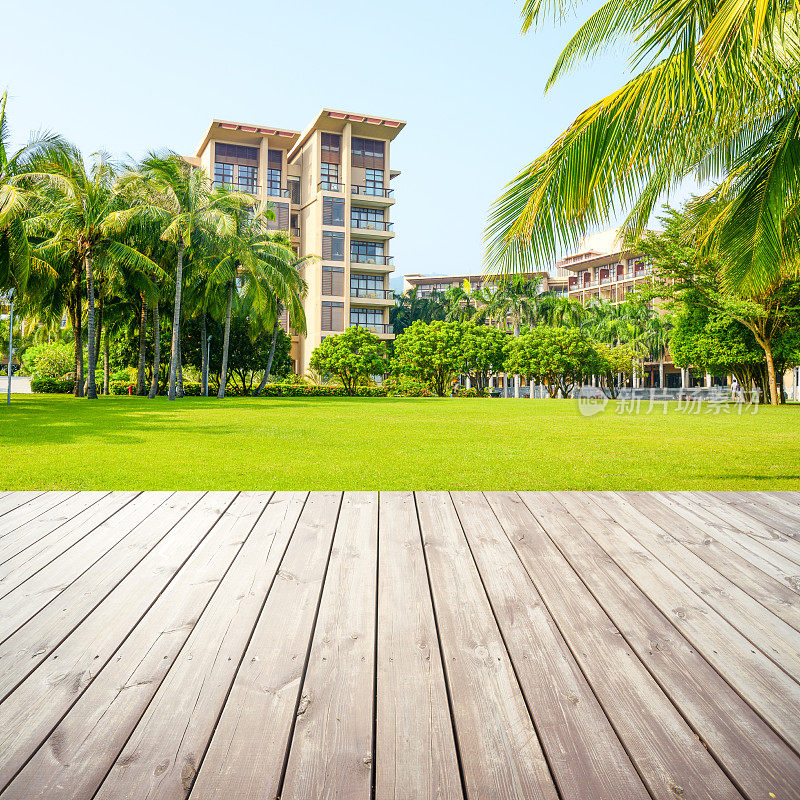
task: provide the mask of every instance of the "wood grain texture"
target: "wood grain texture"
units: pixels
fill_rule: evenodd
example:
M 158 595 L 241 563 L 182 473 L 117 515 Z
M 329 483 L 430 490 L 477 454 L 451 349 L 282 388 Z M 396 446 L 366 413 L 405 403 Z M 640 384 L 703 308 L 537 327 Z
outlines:
M 449 685 L 467 795 L 472 800 L 556 799 L 557 793 L 523 696 L 450 497 L 445 493 L 422 493 L 416 495 L 446 673 Z
M 414 497 L 411 492 L 381 493 L 379 526 L 378 625 L 376 703 L 376 800 L 405 800 L 410 797 L 420 800 L 464 800 L 452 725 Z
M 371 794 L 373 743 L 373 701 L 376 599 L 378 494 L 368 492 L 347 492 L 343 498 L 321 601 L 288 760 L 285 781 L 280 795 L 283 800 L 305 800 L 309 798 L 346 797 L 352 800 L 369 800 Z

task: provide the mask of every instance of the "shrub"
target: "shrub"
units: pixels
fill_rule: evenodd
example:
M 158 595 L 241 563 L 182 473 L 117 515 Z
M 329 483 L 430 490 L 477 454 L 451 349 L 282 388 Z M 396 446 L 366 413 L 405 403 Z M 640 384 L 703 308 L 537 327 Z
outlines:
M 343 386 L 317 385 L 286 383 L 267 384 L 260 396 L 273 397 L 340 397 L 349 395 Z M 386 395 L 380 387 L 370 386 L 360 386 L 352 389 L 350 396 L 363 397 L 378 397 Z
M 52 342 L 54 343 L 35 345 L 26 349 L 22 356 L 22 362 L 25 373 L 34 377 L 60 379 L 66 374 L 74 371 L 75 357 L 74 345 L 61 342 Z
M 427 385 L 421 381 L 409 376 L 402 375 L 397 377 L 392 376 L 384 380 L 380 387 L 383 394 L 390 396 L 423 397 L 433 397 L 433 393 Z
M 34 393 L 51 393 L 68 394 L 73 392 L 75 382 L 71 379 L 59 379 L 48 377 L 34 377 L 31 381 L 31 391 Z

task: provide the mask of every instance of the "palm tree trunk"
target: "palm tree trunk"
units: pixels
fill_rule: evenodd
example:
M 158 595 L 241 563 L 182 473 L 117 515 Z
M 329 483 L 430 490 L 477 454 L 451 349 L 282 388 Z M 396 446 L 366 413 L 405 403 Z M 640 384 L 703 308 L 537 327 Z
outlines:
M 662 353 L 659 363 L 659 387 L 662 391 L 665 388 L 664 383 L 664 359 Z
M 153 305 L 154 354 L 153 361 L 153 370 L 150 390 L 148 395 L 149 399 L 153 399 L 157 394 L 158 390 L 160 366 L 160 326 L 158 300 Z
M 223 345 L 221 376 L 220 384 L 218 392 L 218 399 L 223 399 L 225 396 L 227 377 L 227 371 L 229 347 L 230 331 L 232 309 L 233 293 L 233 281 L 228 281 L 228 292 L 225 321 Z
M 95 363 L 99 363 L 100 357 L 101 343 L 103 327 L 104 307 L 104 295 L 100 294 L 98 306 L 97 324 L 95 340 Z
M 520 376 L 518 372 L 514 376 L 514 397 L 519 400 L 520 394 Z M 520 324 L 518 319 L 515 319 L 514 328 L 514 332 L 513 334 L 515 339 L 519 337 L 520 333 Z
M 279 315 L 277 312 L 273 329 L 271 346 L 268 358 L 267 368 L 261 381 L 254 394 L 257 396 L 264 388 L 269 379 L 273 362 L 278 332 L 279 322 Z
M 83 360 L 82 309 L 79 295 L 76 293 L 71 297 L 70 313 L 74 336 L 75 354 L 75 372 L 74 397 L 84 397 L 83 386 L 84 379 Z
M 87 382 L 87 391 L 86 395 L 88 399 L 97 399 L 95 375 L 96 364 L 95 355 L 95 303 L 93 279 L 92 260 L 90 255 L 85 255 L 84 262 L 86 277 L 87 299 L 87 343 L 88 347 Z
M 147 301 L 143 294 L 141 297 L 141 308 L 139 330 L 139 353 L 137 379 L 136 394 L 140 396 L 146 394 L 146 377 L 145 372 L 147 313 Z
M 180 318 L 181 296 L 184 244 L 182 237 L 179 237 L 176 268 L 176 280 L 172 332 L 172 345 L 170 363 L 168 399 L 173 402 L 176 398 L 176 393 L 178 353 L 180 334 Z
M 109 395 L 110 387 L 110 350 L 108 325 L 105 326 L 103 339 L 104 347 L 103 358 L 104 366 L 103 389 L 103 394 L 107 396 Z
M 201 319 L 201 395 L 207 397 L 208 395 L 208 389 L 206 365 L 207 355 L 207 324 L 205 311 L 203 311 Z
M 178 398 L 182 398 L 185 396 L 183 383 L 182 360 L 182 351 L 179 339 L 178 346 L 177 377 L 176 394 Z

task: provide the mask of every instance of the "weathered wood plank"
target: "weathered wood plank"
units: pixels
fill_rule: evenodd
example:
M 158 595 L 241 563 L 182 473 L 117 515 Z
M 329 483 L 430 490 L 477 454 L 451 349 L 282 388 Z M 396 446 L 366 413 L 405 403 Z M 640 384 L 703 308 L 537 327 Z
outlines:
M 14 511 L 29 502 L 43 494 L 43 491 L 10 491 L 8 492 L 3 492 L 0 498 L 0 517 Z
M 522 499 L 507 493 L 487 493 L 488 499 L 593 690 L 653 797 L 659 800 L 673 800 L 677 796 L 718 800 L 741 796 L 647 670 L 545 531 L 550 532 L 550 523 L 568 515 L 562 510 L 538 524 L 531 514 L 552 502 L 553 498 L 543 493 L 521 493 Z
M 97 555 L 96 537 L 80 543 L 0 600 L 0 629 L 8 633 L 0 645 L 0 699 L 44 660 L 129 572 L 147 556 L 149 552 L 190 509 L 201 498 L 202 493 L 175 494 L 145 493 L 134 500 L 98 531 L 102 541 L 112 547 L 92 564 Z
M 562 493 L 554 493 L 562 505 L 600 546 L 731 685 L 739 691 L 774 729 L 789 743 L 797 744 L 800 740 L 800 686 L 749 642 L 730 624 L 598 508 L 594 503 L 588 512 L 578 496 Z
M 728 622 L 775 663 L 780 666 L 790 675 L 800 676 L 800 633 L 773 613 L 683 545 L 660 528 L 657 524 L 612 493 L 584 495 L 578 499 L 570 495 L 570 502 L 579 502 L 586 510 L 592 502 L 600 514 L 606 515 L 615 522 Z
M 270 592 L 238 670 L 231 690 L 191 791 L 192 800 L 215 800 L 226 793 L 240 800 L 274 798 L 278 792 L 312 635 L 341 500 L 340 493 L 329 492 L 311 494 L 293 535 L 276 580 Z M 178 800 L 184 795 L 152 793 L 121 795 L 129 799 Z M 118 795 L 109 791 L 96 800 L 117 800 Z M 207 740 L 211 733 L 210 727 L 205 733 Z
M 137 496 L 137 492 L 114 492 L 107 493 L 92 504 L 28 547 L 5 560 L 0 567 L 0 599 L 48 564 L 90 533 Z
M 466 791 L 470 800 L 555 800 L 557 792 L 511 663 L 450 497 L 445 493 L 421 492 L 416 497 L 446 675 L 449 686 Z
M 92 797 L 132 731 L 237 556 L 241 555 L 250 570 L 260 548 L 269 544 L 259 537 L 251 544 L 250 535 L 269 498 L 269 493 L 249 493 L 239 495 L 199 545 L 128 636 L 114 655 L 3 793 L 3 800 L 43 798 L 47 800 L 80 800 Z M 226 598 L 228 603 L 241 586 L 237 586 Z
M 28 676 L 0 706 L 0 750 L 4 755 L 0 765 L 0 786 L 4 786 L 17 772 L 81 695 L 211 529 L 233 499 L 235 493 L 210 493 L 201 499 L 103 601 L 81 625 L 57 647 L 53 653 Z
M 346 797 L 350 800 L 367 800 L 371 794 L 373 741 L 374 663 L 375 639 L 378 493 L 347 492 L 343 499 L 323 590 L 283 785 L 280 797 L 284 800 Z
M 716 491 L 706 493 L 714 497 L 772 528 L 782 535 L 800 545 L 800 514 L 796 513 L 788 504 L 777 500 L 771 500 L 754 492 L 729 492 Z
M 793 752 L 675 628 L 620 568 L 552 496 L 541 493 L 526 495 L 528 516 L 516 504 L 507 503 L 507 511 L 497 509 L 512 540 L 531 539 L 541 528 L 550 538 L 640 659 L 712 754 L 725 768 L 750 800 L 760 800 L 772 793 L 779 797 L 796 800 L 800 797 L 800 763 Z M 593 618 L 585 618 L 585 625 L 590 626 Z M 586 659 L 594 658 L 592 652 L 586 652 Z M 553 580 L 558 581 L 561 573 L 555 573 Z M 627 691 L 637 691 L 635 684 Z
M 463 796 L 451 719 L 414 498 L 412 492 L 388 492 L 380 495 L 378 573 L 378 642 L 377 647 L 375 800 L 462 800 Z
M 800 570 L 796 564 L 767 547 L 761 542 L 734 528 L 718 518 L 708 514 L 701 514 L 701 509 L 686 496 L 675 493 L 652 492 L 649 497 L 668 507 L 710 537 L 749 561 L 768 575 L 771 575 L 794 592 L 800 592 Z
M 606 715 L 569 649 L 493 511 L 481 493 L 452 493 L 455 506 L 538 731 L 562 800 L 606 799 L 649 800 L 650 796 Z
M 23 505 L 0 517 L 0 539 L 11 535 L 20 528 L 40 516 L 46 514 L 76 492 L 60 491 L 58 492 L 45 492 L 31 499 Z
M 800 632 L 800 595 L 746 558 L 691 523 L 647 492 L 633 492 L 616 495 L 620 500 L 627 503 L 640 515 L 658 525 L 659 529 L 672 537 L 690 550 L 785 622 Z

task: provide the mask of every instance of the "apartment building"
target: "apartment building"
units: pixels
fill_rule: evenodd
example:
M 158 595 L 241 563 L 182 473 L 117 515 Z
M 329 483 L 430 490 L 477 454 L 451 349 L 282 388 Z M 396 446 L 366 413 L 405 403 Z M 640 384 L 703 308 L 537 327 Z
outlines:
M 388 311 L 395 302 L 387 281 L 394 269 L 391 245 L 395 234 L 390 214 L 396 198 L 389 182 L 401 173 L 390 167 L 390 145 L 406 124 L 402 121 L 324 108 L 304 131 L 216 120 L 211 123 L 193 160 L 209 174 L 215 185 L 250 193 L 269 203 L 277 216 L 271 227 L 289 232 L 296 252 L 301 256 L 312 255 L 319 257 L 302 270 L 309 289 L 305 304 L 307 335 L 292 335 L 292 357 L 296 373 L 307 372 L 311 355 L 323 338 L 355 325 L 367 328 L 386 340 L 393 338 Z M 284 312 L 281 325 L 291 332 L 291 321 Z
M 481 288 L 488 283 L 493 283 L 497 281 L 497 277 L 489 276 L 482 274 L 465 274 L 441 276 L 428 276 L 414 273 L 405 275 L 403 279 L 403 292 L 416 288 L 418 297 L 426 298 L 435 293 L 444 293 L 449 288 L 455 286 L 463 286 L 465 280 L 469 282 L 473 290 Z M 567 277 L 553 276 L 546 272 L 526 273 L 527 279 L 537 276 L 541 277 L 541 291 L 567 295 Z
M 649 280 L 650 269 L 642 255 L 623 248 L 620 229 L 615 228 L 593 234 L 584 238 L 578 251 L 556 262 L 555 269 L 556 275 L 567 276 L 569 297 L 585 303 L 595 298 L 615 302 L 623 301 L 627 294 L 636 290 Z

